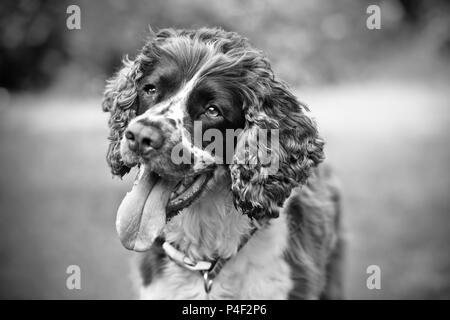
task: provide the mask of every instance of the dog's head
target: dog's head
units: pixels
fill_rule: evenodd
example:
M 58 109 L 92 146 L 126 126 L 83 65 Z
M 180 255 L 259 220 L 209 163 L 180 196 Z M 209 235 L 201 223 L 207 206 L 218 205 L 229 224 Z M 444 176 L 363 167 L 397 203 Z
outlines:
M 165 29 L 152 36 L 134 60 L 124 59 L 123 68 L 107 83 L 102 108 L 111 114 L 109 122 L 111 143 L 106 157 L 114 175 L 124 176 L 134 165 L 141 165 L 151 172 L 151 177 L 165 181 L 165 188 L 171 189 L 166 196 L 166 207 L 168 211 L 178 210 L 195 200 L 217 166 L 225 166 L 229 170 L 235 206 L 244 213 L 257 218 L 278 216 L 278 211 L 294 187 L 305 182 L 312 168 L 323 160 L 323 142 L 318 135 L 315 123 L 305 114 L 306 107 L 298 102 L 286 85 L 275 78 L 267 58 L 259 51 L 252 48 L 246 39 L 236 34 L 218 29 L 182 30 Z M 153 197 L 165 198 L 160 194 Z

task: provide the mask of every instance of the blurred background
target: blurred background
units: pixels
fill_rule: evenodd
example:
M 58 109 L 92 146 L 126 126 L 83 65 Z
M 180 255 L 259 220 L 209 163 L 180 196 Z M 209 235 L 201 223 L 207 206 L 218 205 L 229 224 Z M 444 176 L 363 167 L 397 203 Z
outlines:
M 142 45 L 149 28 L 219 26 L 245 35 L 269 56 L 276 74 L 291 84 L 300 99 L 310 106 L 327 141 L 326 155 L 342 182 L 345 224 L 349 244 L 345 284 L 347 297 L 353 299 L 450 299 L 450 177 L 450 85 L 450 6 L 448 1 L 403 0 L 379 1 L 200 0 L 114 0 L 86 1 L 2 0 L 0 7 L 0 299 L 99 299 L 134 298 L 130 272 L 131 253 L 123 248 L 115 232 L 115 212 L 122 198 L 131 185 L 130 179 L 113 179 L 105 162 L 107 143 L 107 115 L 102 113 L 100 103 L 105 82 L 120 66 L 120 60 L 126 54 L 133 56 Z M 81 290 L 67 290 L 66 285 L 66 267 L 77 264 L 81 269 Z M 366 267 L 377 264 L 381 269 L 381 290 L 369 290 L 366 286 Z M 81 30 L 69 30 L 66 25 L 67 6 L 77 4 L 81 10 Z M 372 4 L 381 7 L 381 30 L 368 30 L 366 8 Z

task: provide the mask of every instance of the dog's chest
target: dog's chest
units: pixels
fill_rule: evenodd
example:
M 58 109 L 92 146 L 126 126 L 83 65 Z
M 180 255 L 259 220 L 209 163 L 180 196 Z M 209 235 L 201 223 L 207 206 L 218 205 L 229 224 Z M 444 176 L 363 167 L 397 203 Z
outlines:
M 267 229 L 258 231 L 242 249 L 230 260 L 226 264 L 214 281 L 209 295 L 205 292 L 203 276 L 198 272 L 190 271 L 170 261 L 165 267 L 153 280 L 149 285 L 141 288 L 140 293 L 141 299 L 286 299 L 293 285 L 290 275 L 290 268 L 282 256 L 287 245 L 287 226 L 285 216 L 281 214 L 278 219 L 273 220 L 271 225 Z

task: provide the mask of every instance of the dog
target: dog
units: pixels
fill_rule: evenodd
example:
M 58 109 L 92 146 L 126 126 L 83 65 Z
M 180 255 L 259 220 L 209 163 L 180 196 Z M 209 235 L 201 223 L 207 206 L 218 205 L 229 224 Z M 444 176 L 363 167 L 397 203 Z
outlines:
M 110 143 L 106 158 L 113 174 L 122 177 L 135 167 L 140 171 L 131 191 L 125 196 L 118 210 L 116 225 L 120 239 L 126 248 L 140 252 L 140 299 L 343 299 L 342 279 L 344 244 L 341 229 L 340 194 L 337 180 L 329 167 L 324 163 L 324 143 L 306 105 L 300 103 L 285 83 L 276 78 L 267 57 L 252 46 L 246 38 L 219 28 L 201 28 L 196 30 L 163 29 L 151 35 L 134 59 L 124 58 L 122 67 L 107 83 L 102 104 L 103 111 L 109 112 Z M 261 132 L 268 133 L 269 142 L 262 138 Z M 201 137 L 200 142 L 193 142 L 196 135 Z

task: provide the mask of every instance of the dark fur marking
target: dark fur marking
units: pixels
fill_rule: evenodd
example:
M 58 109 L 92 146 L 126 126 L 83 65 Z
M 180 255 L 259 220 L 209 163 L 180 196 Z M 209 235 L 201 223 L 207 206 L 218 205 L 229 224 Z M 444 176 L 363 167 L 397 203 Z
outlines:
M 174 119 L 168 118 L 167 119 L 168 123 L 174 128 L 177 128 L 177 123 Z
M 144 253 L 140 265 L 140 271 L 144 287 L 151 284 L 152 280 L 160 274 L 161 274 L 168 260 L 168 258 L 164 251 L 162 247 L 161 240 L 156 239 L 153 244 L 150 249 L 150 250 Z
M 162 109 L 159 114 L 160 115 L 162 116 L 168 113 L 172 104 L 170 104 L 170 105 Z

